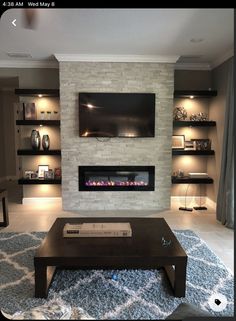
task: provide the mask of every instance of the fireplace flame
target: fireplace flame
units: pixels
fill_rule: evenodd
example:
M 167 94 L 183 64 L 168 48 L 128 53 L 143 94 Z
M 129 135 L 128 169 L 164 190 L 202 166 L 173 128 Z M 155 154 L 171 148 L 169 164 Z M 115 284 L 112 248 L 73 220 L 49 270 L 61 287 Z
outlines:
M 147 182 L 141 181 L 95 181 L 89 180 L 85 182 L 86 187 L 87 186 L 147 186 L 148 184 Z

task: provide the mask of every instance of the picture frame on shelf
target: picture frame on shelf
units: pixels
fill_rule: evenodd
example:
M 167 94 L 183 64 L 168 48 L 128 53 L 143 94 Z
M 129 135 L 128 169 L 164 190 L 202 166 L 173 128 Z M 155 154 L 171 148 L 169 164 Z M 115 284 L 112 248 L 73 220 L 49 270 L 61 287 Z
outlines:
M 189 141 L 185 141 L 185 146 L 184 150 L 196 150 L 196 143 L 195 145 L 194 141 L 190 140 Z
M 211 140 L 209 139 L 191 139 L 194 143 L 195 147 L 196 145 L 196 150 L 211 150 Z
M 36 108 L 35 103 L 23 103 L 23 119 L 26 120 L 36 120 L 37 118 Z
M 185 136 L 183 135 L 172 135 L 172 149 L 184 149 L 185 147 Z
M 49 171 L 44 171 L 44 179 L 54 179 L 54 173 L 52 169 L 47 170 Z
M 38 174 L 35 172 L 34 171 L 31 175 L 31 179 L 38 179 Z
M 43 179 L 45 178 L 44 175 L 45 170 L 47 172 L 49 169 L 49 165 L 38 165 L 38 178 Z
M 57 167 L 59 168 L 55 168 L 54 171 L 54 178 L 57 179 L 61 179 L 61 167 Z

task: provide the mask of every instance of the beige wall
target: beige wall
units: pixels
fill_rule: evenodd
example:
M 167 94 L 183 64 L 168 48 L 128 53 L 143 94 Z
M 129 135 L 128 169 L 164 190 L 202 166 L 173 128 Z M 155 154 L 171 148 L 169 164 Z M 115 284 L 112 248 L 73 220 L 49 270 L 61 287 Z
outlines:
M 174 78 L 175 84 L 175 90 L 207 90 L 212 87 L 212 78 L 211 71 L 188 70 L 187 70 L 175 70 Z
M 3 102 L 3 98 L 1 90 L 0 93 L 0 181 L 5 179 L 6 174 L 5 165 L 5 147 L 4 130 L 4 115 Z
M 58 69 L 48 68 L 0 68 L 0 78 L 3 77 L 18 77 L 19 81 L 19 88 L 41 88 L 58 89 L 59 87 L 59 71 Z
M 208 160 L 207 168 L 210 175 L 214 180 L 214 185 L 208 186 L 207 191 L 208 197 L 214 201 L 216 201 L 217 197 L 219 183 L 222 152 L 222 146 L 224 130 L 224 124 L 226 101 L 227 87 L 229 68 L 229 60 L 228 60 L 216 68 L 212 71 L 212 77 L 214 89 L 218 90 L 218 96 L 211 100 L 210 109 L 210 116 L 216 120 L 216 127 L 210 130 L 209 137 L 214 143 L 215 154 L 215 158 Z
M 0 105 L 1 113 L 1 118 L 0 122 L 1 130 L 1 145 L 0 154 L 1 152 L 0 161 L 0 165 L 4 170 L 0 169 L 0 177 L 9 178 L 15 178 L 17 174 L 16 169 L 16 156 L 15 149 L 16 151 L 15 140 L 15 113 L 14 106 L 18 99 L 15 95 L 13 90 L 8 89 L 0 90 L 1 101 Z

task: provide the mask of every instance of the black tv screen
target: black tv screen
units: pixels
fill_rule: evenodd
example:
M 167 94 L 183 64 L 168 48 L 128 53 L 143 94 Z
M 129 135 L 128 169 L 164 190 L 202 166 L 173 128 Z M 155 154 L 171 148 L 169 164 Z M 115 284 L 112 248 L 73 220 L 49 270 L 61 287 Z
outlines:
M 79 94 L 79 136 L 82 137 L 155 137 L 155 93 L 93 93 L 83 92 Z

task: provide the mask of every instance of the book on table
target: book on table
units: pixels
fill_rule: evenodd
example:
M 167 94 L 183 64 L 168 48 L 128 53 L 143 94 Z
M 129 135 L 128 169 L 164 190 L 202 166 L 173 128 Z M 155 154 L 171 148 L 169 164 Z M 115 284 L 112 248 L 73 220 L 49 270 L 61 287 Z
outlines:
M 206 173 L 199 173 L 195 172 L 197 173 L 189 173 L 189 177 L 192 178 L 207 178 L 210 176 Z
M 132 235 L 132 230 L 130 224 L 131 223 L 125 222 L 123 223 L 93 223 L 71 224 L 68 223 L 66 224 L 65 225 L 63 229 L 63 236 L 66 237 L 131 237 Z

